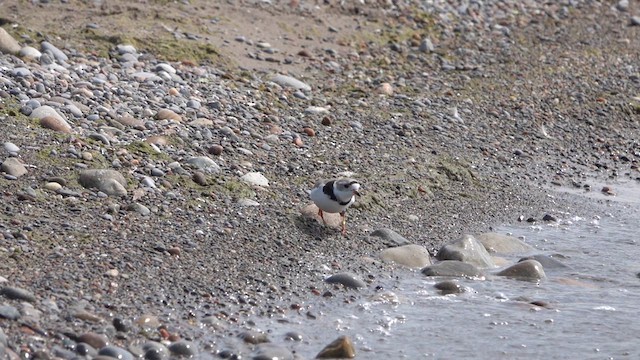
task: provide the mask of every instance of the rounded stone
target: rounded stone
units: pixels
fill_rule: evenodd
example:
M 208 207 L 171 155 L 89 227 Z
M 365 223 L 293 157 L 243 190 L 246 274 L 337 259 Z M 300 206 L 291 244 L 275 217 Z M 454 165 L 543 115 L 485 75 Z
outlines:
M 45 116 L 40 119 L 40 125 L 44 128 L 52 130 L 59 132 L 67 133 L 71 133 L 73 128 L 69 125 L 67 121 L 60 117 L 49 116 Z M 30 114 L 33 115 L 35 111 Z
M 536 250 L 534 248 L 516 237 L 495 233 L 485 233 L 477 235 L 477 238 L 489 253 L 499 253 L 503 254 L 514 253 L 525 253 Z
M 458 277 L 479 278 L 483 276 L 483 273 L 475 266 L 471 264 L 454 260 L 446 260 L 426 267 L 420 271 L 426 276 L 439 276 Z
M 122 360 L 133 360 L 134 356 L 128 351 L 119 347 L 108 345 L 98 350 L 98 355 L 106 356 L 117 359 Z
M 7 54 L 11 54 L 15 55 L 19 53 L 21 49 L 21 47 L 19 44 L 4 28 L 0 28 L 0 52 Z
M 329 359 L 334 358 L 338 359 L 349 358 L 354 358 L 356 355 L 355 348 L 351 339 L 347 336 L 341 336 L 332 342 L 324 348 L 316 355 L 316 359 Z
M 269 186 L 269 182 L 267 178 L 265 176 L 258 172 L 249 172 L 242 176 L 241 180 L 249 184 L 263 187 L 267 187 Z
M 158 111 L 155 117 L 156 120 L 172 120 L 178 122 L 182 122 L 182 117 L 176 113 L 172 110 L 168 109 L 165 108 Z
M 194 344 L 188 341 L 184 340 L 180 340 L 175 342 L 168 346 L 169 351 L 173 354 L 177 356 L 192 357 L 197 355 L 197 351 Z
M 471 264 L 478 267 L 485 268 L 496 267 L 491 257 L 483 245 L 476 238 L 471 235 L 465 235 L 459 240 L 448 244 L 442 247 L 438 252 L 436 256 L 438 260 L 455 260 Z
M 380 252 L 380 258 L 385 261 L 388 261 L 411 268 L 422 268 L 431 264 L 430 255 L 428 251 L 425 247 L 415 244 L 405 245 L 386 249 Z
M 325 279 L 325 282 L 332 284 L 340 284 L 348 288 L 353 288 L 353 289 L 365 287 L 367 285 L 363 281 L 353 274 L 349 273 L 340 273 L 332 275 Z
M 217 156 L 221 155 L 223 151 L 223 147 L 220 145 L 219 145 L 215 144 L 217 145 L 212 145 L 208 150 L 209 153 Z
M 529 280 L 533 281 L 542 279 L 546 277 L 543 267 L 538 261 L 534 260 L 524 260 L 513 265 L 497 273 L 498 276 L 502 276 L 509 277 L 522 280 Z

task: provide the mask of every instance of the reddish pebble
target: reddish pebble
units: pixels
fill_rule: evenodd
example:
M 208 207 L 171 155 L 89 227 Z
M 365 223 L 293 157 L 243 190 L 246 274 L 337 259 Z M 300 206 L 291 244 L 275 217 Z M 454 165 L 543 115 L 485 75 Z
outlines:
M 218 156 L 222 153 L 223 149 L 224 148 L 220 145 L 212 145 L 208 150 L 209 153 L 214 155 Z
M 172 247 L 167 250 L 171 255 L 178 256 L 181 254 L 181 249 L 178 247 Z
M 293 142 L 296 146 L 301 147 L 303 146 L 303 142 L 301 138 L 297 137 L 296 137 Z
M 176 96 L 179 95 L 179 91 L 175 88 L 171 88 L 170 90 L 169 88 L 168 94 L 172 96 Z
M 305 134 L 311 137 L 315 136 L 315 131 L 311 128 L 307 127 L 306 126 L 303 130 Z

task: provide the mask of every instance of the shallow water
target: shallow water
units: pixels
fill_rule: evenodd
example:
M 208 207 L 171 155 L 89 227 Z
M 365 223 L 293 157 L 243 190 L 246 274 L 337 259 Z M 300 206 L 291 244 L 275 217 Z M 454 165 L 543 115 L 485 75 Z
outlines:
M 624 201 L 614 205 L 616 215 L 601 213 L 589 218 L 581 218 L 570 215 L 554 224 L 523 225 L 499 229 L 495 231 L 522 237 L 540 253 L 563 255 L 557 259 L 569 267 L 557 269 L 544 268 L 548 278 L 538 283 L 488 276 L 486 280 L 458 280 L 461 285 L 468 287 L 468 292 L 455 295 L 442 295 L 432 286 L 443 279 L 428 278 L 408 270 L 399 270 L 386 281 L 378 282 L 385 288 L 368 298 L 345 304 L 345 294 L 310 305 L 320 316 L 315 320 L 289 318 L 285 325 L 274 319 L 257 325 L 269 330 L 271 339 L 283 339 L 286 331 L 296 331 L 304 335 L 304 341 L 289 346 L 304 358 L 313 358 L 320 349 L 318 344 L 327 344 L 340 335 L 349 335 L 354 341 L 358 358 L 377 359 L 391 358 L 480 359 L 595 359 L 640 358 L 640 325 L 637 308 L 640 295 L 640 268 L 639 205 Z M 530 305 L 530 301 L 543 301 L 549 304 L 547 308 Z M 517 261 L 520 255 L 507 259 Z

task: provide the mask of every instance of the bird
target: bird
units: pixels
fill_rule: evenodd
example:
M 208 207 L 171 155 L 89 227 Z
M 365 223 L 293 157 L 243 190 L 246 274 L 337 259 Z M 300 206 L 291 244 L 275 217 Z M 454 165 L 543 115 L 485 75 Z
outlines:
M 360 183 L 356 180 L 351 178 L 340 178 L 336 179 L 327 179 L 319 180 L 309 194 L 311 199 L 319 209 L 318 214 L 325 225 L 326 223 L 322 212 L 333 213 L 339 213 L 342 218 L 342 234 L 346 235 L 346 209 L 355 202 L 356 195 L 360 195 L 359 191 L 361 187 Z

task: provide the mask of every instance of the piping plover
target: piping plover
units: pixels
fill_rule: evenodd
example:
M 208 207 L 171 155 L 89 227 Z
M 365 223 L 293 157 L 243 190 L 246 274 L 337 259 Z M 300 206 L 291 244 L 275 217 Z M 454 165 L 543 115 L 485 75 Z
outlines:
M 339 179 L 319 180 L 309 194 L 311 199 L 319 209 L 318 214 L 326 225 L 325 220 L 323 216 L 323 212 L 332 213 L 339 213 L 342 218 L 342 235 L 346 234 L 346 209 L 355 202 L 355 195 L 359 195 L 358 191 L 361 187 L 358 181 L 350 178 L 341 178 Z

